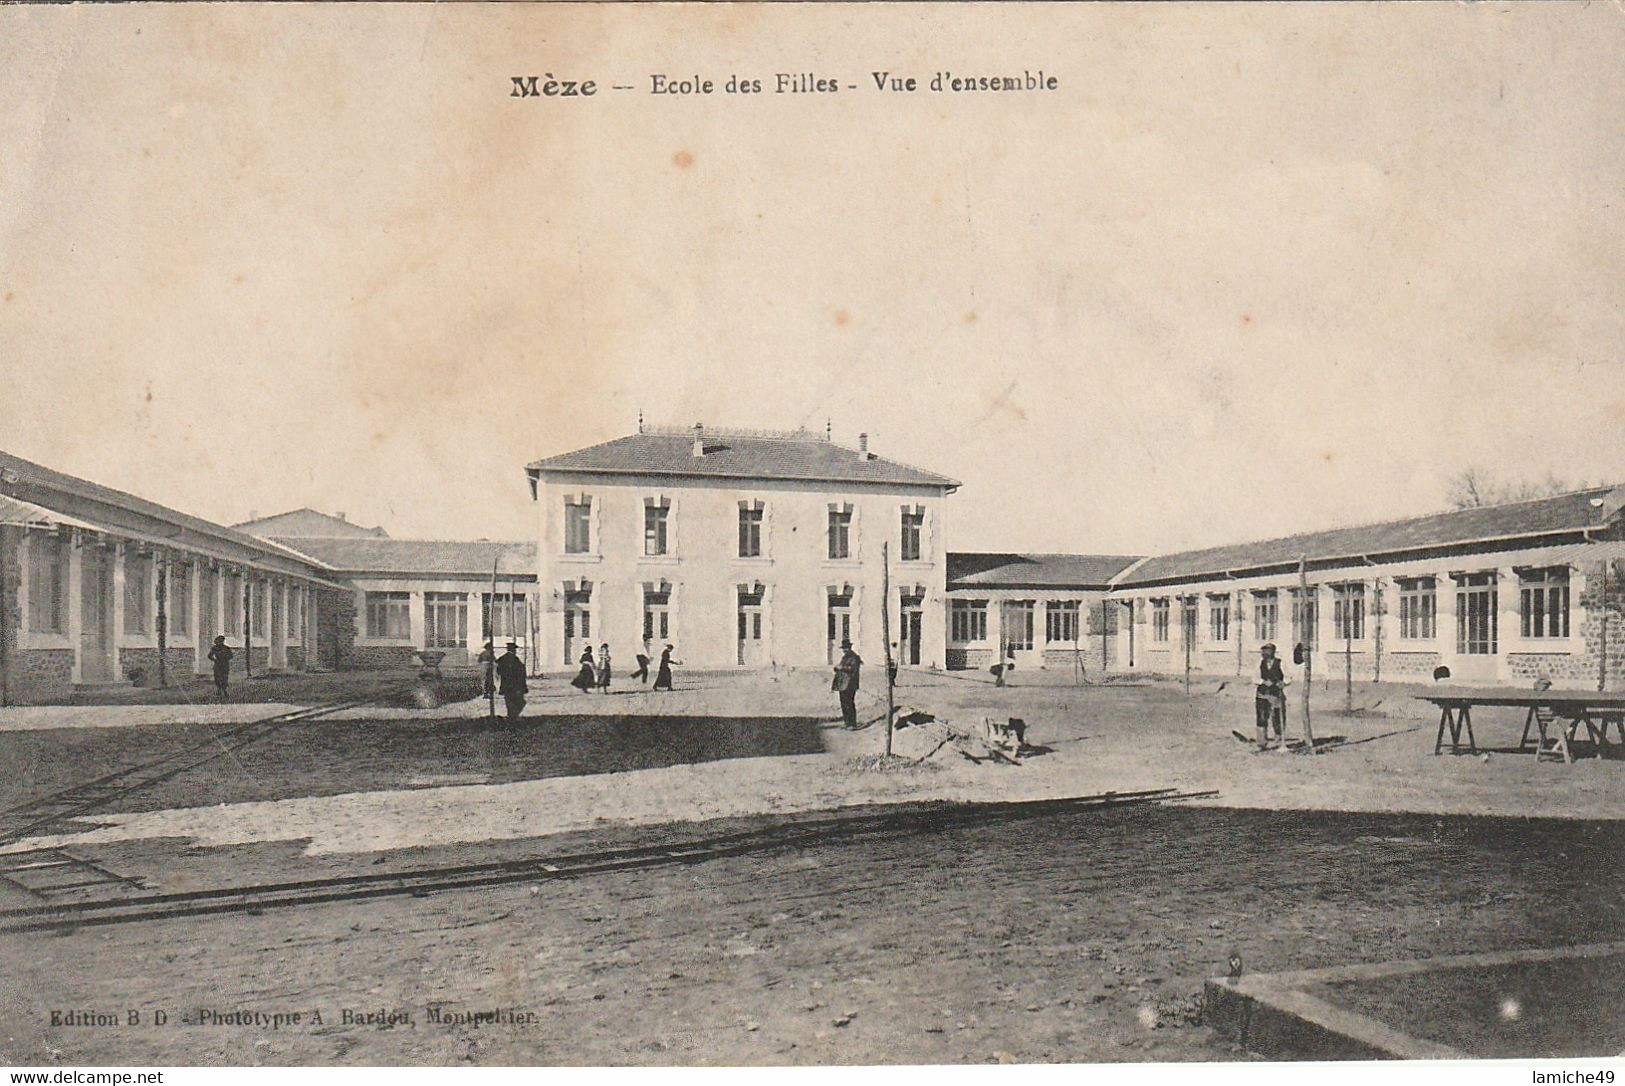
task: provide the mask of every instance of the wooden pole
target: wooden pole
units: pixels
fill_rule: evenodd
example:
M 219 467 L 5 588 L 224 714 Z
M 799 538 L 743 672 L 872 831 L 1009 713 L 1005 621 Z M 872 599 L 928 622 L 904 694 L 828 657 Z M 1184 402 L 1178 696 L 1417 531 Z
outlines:
M 1384 625 L 1383 579 L 1379 576 L 1373 580 L 1373 611 L 1371 618 L 1375 624 L 1373 633 L 1374 641 L 1374 667 L 1373 684 L 1380 684 Z
M 1306 557 L 1300 557 L 1299 570 L 1300 623 L 1304 647 L 1303 722 L 1306 752 L 1314 753 L 1315 749 L 1312 729 L 1310 693 L 1312 682 L 1312 661 L 1315 644 L 1315 628 L 1318 615 L 1311 607 L 1306 572 Z
M 886 726 L 885 753 L 887 757 L 891 756 L 893 747 L 894 707 L 894 697 L 889 612 L 889 544 L 883 541 L 881 550 L 882 564 L 882 597 L 881 604 L 886 685 Z
M 252 640 L 252 592 L 253 584 L 251 571 L 245 569 L 243 576 L 243 627 L 245 676 L 252 679 L 252 660 L 251 656 Z
M 1609 615 L 1608 580 L 1610 561 L 1606 556 L 1602 561 L 1601 576 L 1601 590 L 1599 604 L 1599 665 L 1598 692 L 1606 691 L 1607 679 L 1608 621 Z
M 497 602 L 497 578 L 499 555 L 494 558 L 490 586 L 489 604 L 485 609 L 485 642 L 489 647 L 487 651 L 490 658 L 486 664 L 486 680 L 488 688 L 489 717 L 493 722 L 496 718 L 495 649 L 495 635 L 494 631 Z
M 1179 602 L 1184 658 L 1184 692 L 1188 698 L 1190 692 L 1192 661 L 1192 644 L 1195 635 L 1196 617 L 1194 609 L 1185 598 L 1180 598 Z

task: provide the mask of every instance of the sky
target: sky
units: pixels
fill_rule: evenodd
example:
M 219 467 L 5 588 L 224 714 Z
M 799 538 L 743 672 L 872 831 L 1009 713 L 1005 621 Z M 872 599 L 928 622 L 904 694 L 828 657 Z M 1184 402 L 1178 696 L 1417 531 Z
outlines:
M 1154 553 L 1444 509 L 1451 475 L 1472 464 L 1496 477 L 1625 483 L 1625 78 L 1625 18 L 1615 5 L 1479 5 L 783 6 L 260 5 L 0 7 L 0 449 L 224 523 L 310 505 L 406 537 L 529 538 L 535 529 L 524 464 L 631 432 L 638 423 L 812 429 L 963 481 L 947 512 L 953 549 Z M 1058 79 L 1055 91 L 956 95 L 923 89 L 933 74 L 1042 71 Z M 634 88 L 570 100 L 512 98 L 513 75 L 546 75 Z M 835 79 L 837 94 L 722 94 L 730 74 L 771 81 L 777 71 Z M 653 96 L 651 75 L 712 78 L 713 95 Z M 873 91 L 872 71 L 916 76 L 915 93 Z

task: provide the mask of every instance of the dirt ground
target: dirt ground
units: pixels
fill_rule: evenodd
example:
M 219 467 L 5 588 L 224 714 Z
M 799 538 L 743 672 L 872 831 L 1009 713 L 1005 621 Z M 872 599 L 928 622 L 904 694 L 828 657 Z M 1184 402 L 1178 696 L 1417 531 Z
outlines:
M 1347 742 L 1318 758 L 1256 753 L 1229 733 L 1250 723 L 1250 689 L 1210 679 L 1187 696 L 1177 683 L 1078 687 L 1053 674 L 1002 691 L 971 677 L 906 675 L 898 698 L 966 727 L 984 715 L 1024 717 L 1036 748 L 1019 766 L 972 763 L 948 748 L 897 772 L 870 770 L 883 733 L 840 729 L 822 672 L 747 677 L 682 675 L 675 694 L 582 695 L 546 680 L 517 727 L 482 720 L 481 703 L 378 711 L 295 726 L 142 793 L 62 835 L 80 852 L 169 889 L 575 852 L 794 820 L 815 811 L 937 801 L 1032 799 L 1148 787 L 1218 791 L 1195 806 L 1132 808 L 823 844 L 684 866 L 345 905 L 0 938 L 0 1059 L 16 1063 L 808 1063 L 1185 1060 L 1246 1058 L 1193 1019 L 1203 977 L 1218 974 L 1232 949 L 1257 971 L 1620 939 L 1625 881 L 1625 760 L 1592 758 L 1568 767 L 1522 755 L 1432 757 L 1435 719 L 1402 688 L 1361 688 L 1354 714 L 1317 714 L 1317 735 Z M 0 737 L 0 806 L 13 806 L 112 769 L 213 740 L 228 720 L 124 723 L 111 708 L 103 727 L 81 716 L 57 728 L 37 710 Z M 305 1016 L 299 1026 L 196 1024 L 197 1007 Z M 140 1028 L 51 1025 L 51 1011 L 140 1012 Z M 1476 721 L 1481 744 L 1515 744 L 1521 719 L 1486 714 Z M 918 758 L 939 742 L 934 724 L 897 733 L 898 752 Z M 434 1011 L 498 1010 L 501 1022 L 435 1024 Z M 346 1010 L 409 1014 L 411 1023 L 344 1022 Z

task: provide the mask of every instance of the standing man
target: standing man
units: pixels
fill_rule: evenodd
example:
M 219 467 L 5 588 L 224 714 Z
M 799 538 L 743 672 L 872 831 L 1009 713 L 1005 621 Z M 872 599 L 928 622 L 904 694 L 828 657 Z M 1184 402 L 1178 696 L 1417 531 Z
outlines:
M 495 667 L 501 693 L 505 701 L 508 720 L 510 724 L 517 722 L 525 705 L 528 688 L 525 665 L 517 654 L 517 643 L 509 640 L 504 654 L 496 660 Z
M 1263 750 L 1269 747 L 1269 733 L 1272 728 L 1278 743 L 1283 735 L 1285 709 L 1284 676 L 1280 660 L 1276 656 L 1276 648 L 1273 643 L 1265 643 L 1260 649 L 1259 679 L 1255 695 L 1255 711 L 1258 749 Z
M 843 655 L 835 668 L 832 689 L 838 693 L 845 727 L 849 729 L 857 729 L 855 698 L 860 685 L 860 672 L 863 661 L 853 650 L 850 640 L 842 640 Z
M 213 677 L 219 699 L 223 701 L 228 700 L 228 687 L 230 663 L 234 655 L 233 651 L 226 643 L 226 638 L 222 635 L 216 637 L 206 657 L 213 663 Z

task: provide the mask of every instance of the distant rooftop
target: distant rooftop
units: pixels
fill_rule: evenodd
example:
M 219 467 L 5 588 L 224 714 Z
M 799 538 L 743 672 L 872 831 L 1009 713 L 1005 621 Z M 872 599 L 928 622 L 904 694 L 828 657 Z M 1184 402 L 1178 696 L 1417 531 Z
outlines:
M 828 435 L 806 430 L 776 431 L 645 426 L 637 433 L 586 448 L 538 460 L 527 466 L 533 474 L 574 471 L 615 474 L 645 474 L 710 478 L 786 480 L 922 486 L 955 489 L 961 484 L 951 478 L 881 457 L 861 446 L 856 450 L 835 443 Z
M 266 517 L 253 519 L 234 525 L 234 529 L 263 537 L 336 537 L 347 536 L 387 538 L 389 534 L 381 527 L 368 528 L 349 522 L 343 513 L 329 515 L 306 507 Z
M 1114 577 L 1138 560 L 1138 556 L 1042 553 L 1023 554 L 950 552 L 947 556 L 947 580 L 949 589 L 1000 588 L 1035 588 L 1105 589 Z
M 1225 575 L 1267 571 L 1296 565 L 1301 556 L 1309 562 L 1350 561 L 1498 541 L 1557 542 L 1617 522 L 1625 487 L 1599 487 L 1531 500 L 1431 514 L 1399 520 L 1322 531 L 1150 557 L 1127 572 L 1116 584 L 1121 587 L 1204 579 Z
M 524 542 L 423 540 L 405 540 L 363 536 L 319 537 L 284 537 L 275 541 L 349 576 L 381 576 L 391 574 L 407 576 L 455 576 L 469 578 L 490 578 L 495 561 L 498 578 L 534 578 L 537 572 L 536 544 Z

